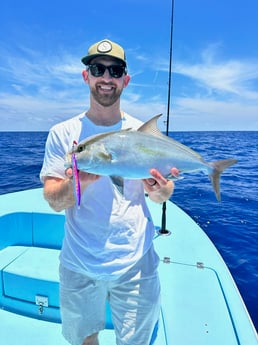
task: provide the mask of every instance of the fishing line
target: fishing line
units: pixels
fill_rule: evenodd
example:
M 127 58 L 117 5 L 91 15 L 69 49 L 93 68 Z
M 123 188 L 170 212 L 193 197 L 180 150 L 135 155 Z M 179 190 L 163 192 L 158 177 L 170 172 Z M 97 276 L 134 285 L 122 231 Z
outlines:
M 170 114 L 171 94 L 172 74 L 172 56 L 173 48 L 172 50 L 173 44 L 173 40 L 174 20 L 174 0 L 171 0 L 171 12 L 170 29 L 170 33 L 169 64 L 169 68 L 168 89 L 167 111 L 166 126 L 166 135 L 169 136 L 169 124 Z M 159 234 L 164 235 L 169 235 L 170 231 L 166 229 L 166 201 L 164 201 L 162 207 L 162 214 L 161 229 L 159 230 Z
M 174 0 L 171 0 L 171 12 L 170 31 L 170 39 L 169 58 L 169 69 L 168 88 L 167 112 L 166 125 L 166 134 L 168 137 L 169 133 L 169 124 L 170 114 L 171 94 L 172 74 L 172 66 L 173 40 L 174 20 Z

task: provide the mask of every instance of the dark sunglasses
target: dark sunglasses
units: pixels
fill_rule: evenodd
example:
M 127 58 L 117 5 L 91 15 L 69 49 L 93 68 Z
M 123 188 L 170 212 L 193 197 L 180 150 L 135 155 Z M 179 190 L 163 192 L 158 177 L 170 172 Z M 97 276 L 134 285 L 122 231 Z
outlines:
M 122 77 L 123 74 L 126 73 L 126 69 L 125 66 L 120 65 L 116 65 L 106 66 L 102 64 L 98 63 L 96 63 L 88 65 L 88 68 L 93 76 L 95 77 L 99 77 L 103 76 L 107 68 L 109 72 L 109 73 L 111 77 L 118 78 Z

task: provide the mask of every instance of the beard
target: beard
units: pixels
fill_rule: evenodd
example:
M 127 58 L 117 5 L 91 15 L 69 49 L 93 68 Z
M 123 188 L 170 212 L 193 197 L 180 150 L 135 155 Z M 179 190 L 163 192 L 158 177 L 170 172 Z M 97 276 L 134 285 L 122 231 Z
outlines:
M 123 88 L 119 89 L 114 85 L 112 83 L 102 84 L 104 83 L 100 84 L 96 84 L 93 88 L 92 86 L 90 90 L 92 95 L 96 102 L 103 106 L 104 107 L 108 107 L 113 105 L 120 97 L 122 93 L 123 89 Z M 106 93 L 104 93 L 100 91 L 100 86 L 102 85 L 111 86 L 112 88 L 112 90 L 110 92 Z

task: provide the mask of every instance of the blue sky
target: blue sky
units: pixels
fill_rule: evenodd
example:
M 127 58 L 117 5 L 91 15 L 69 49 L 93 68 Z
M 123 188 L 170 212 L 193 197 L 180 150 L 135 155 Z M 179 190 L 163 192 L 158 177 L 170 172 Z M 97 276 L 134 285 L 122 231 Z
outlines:
M 84 83 L 81 76 L 83 66 L 80 60 L 86 53 L 88 46 L 104 38 L 108 38 L 121 44 L 126 51 L 131 82 L 124 91 L 121 102 L 123 110 L 143 120 L 147 119 L 159 113 L 163 113 L 165 119 L 167 108 L 171 0 L 116 0 L 100 1 L 18 0 L 4 0 L 0 5 L 0 130 L 48 130 L 54 124 L 88 109 L 88 87 Z M 171 104 L 170 115 L 170 130 L 176 131 L 201 130 L 258 130 L 258 0 L 175 0 Z M 165 129 L 162 120 L 160 124 L 161 129 Z

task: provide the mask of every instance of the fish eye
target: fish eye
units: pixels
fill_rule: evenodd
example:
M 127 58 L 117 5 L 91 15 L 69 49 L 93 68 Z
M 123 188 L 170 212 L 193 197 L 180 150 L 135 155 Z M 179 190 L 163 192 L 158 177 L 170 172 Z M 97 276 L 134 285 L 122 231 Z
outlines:
M 79 153 L 83 151 L 83 146 L 81 145 L 80 144 L 77 148 L 77 152 Z

